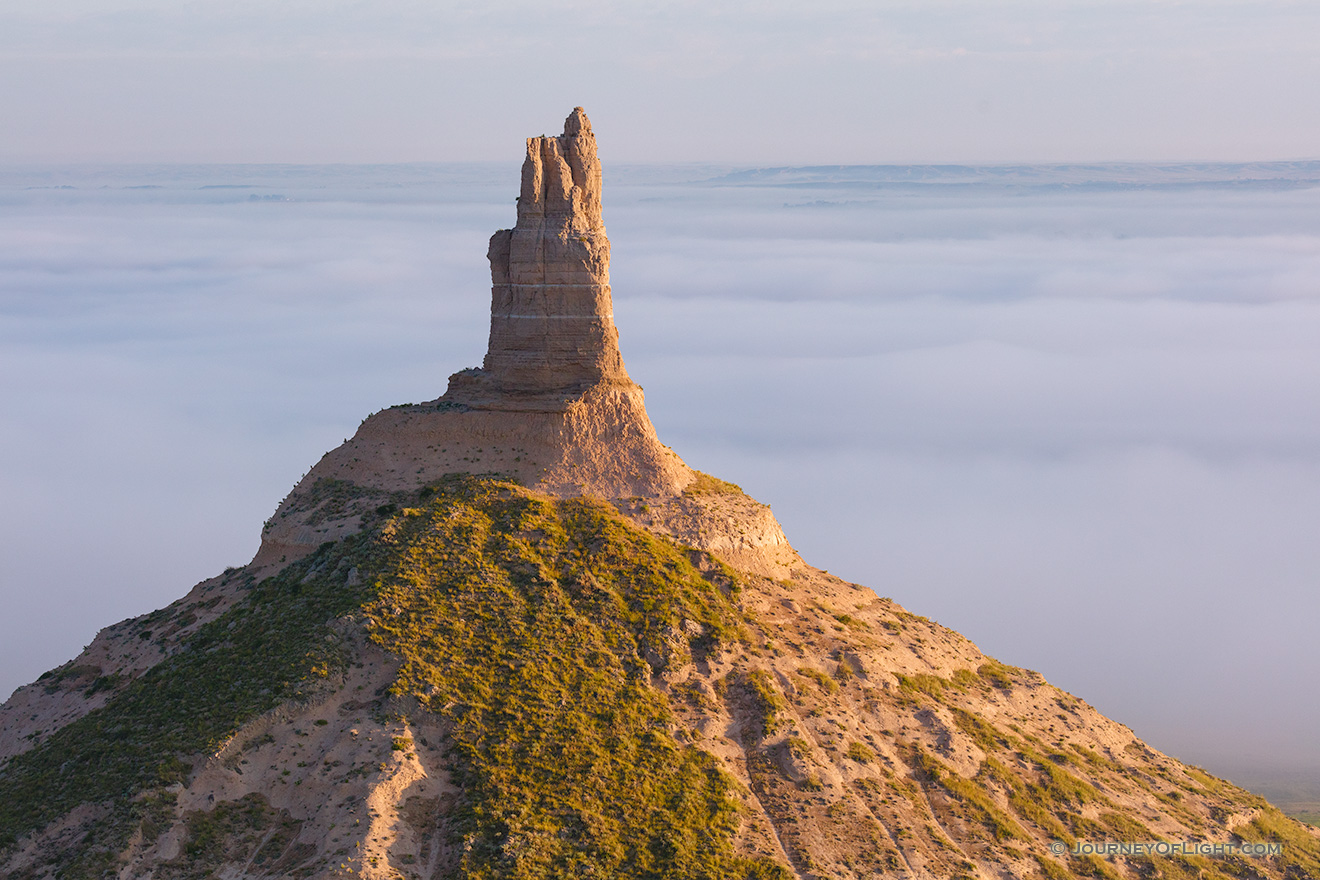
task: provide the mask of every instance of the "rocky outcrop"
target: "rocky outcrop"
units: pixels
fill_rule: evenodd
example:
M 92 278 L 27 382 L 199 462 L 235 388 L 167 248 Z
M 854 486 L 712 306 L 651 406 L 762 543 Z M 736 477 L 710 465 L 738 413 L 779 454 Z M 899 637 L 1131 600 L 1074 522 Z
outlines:
M 595 137 L 585 111 L 577 107 L 566 119 L 563 135 L 528 138 L 515 227 L 494 233 L 490 242 L 492 297 L 489 344 L 483 365 L 451 375 L 447 392 L 434 402 L 389 408 L 366 419 L 354 437 L 326 455 L 293 490 L 270 521 L 254 564 L 262 577 L 357 528 L 361 511 L 375 506 L 389 492 L 415 489 L 449 473 L 500 474 L 557 497 L 589 496 L 633 500 L 620 506 L 637 522 L 716 553 L 739 568 L 783 577 L 801 562 L 767 508 L 736 491 L 686 493 L 699 478 L 673 450 L 661 443 L 647 414 L 642 390 L 626 373 L 614 324 L 609 273 L 610 247 L 602 216 L 602 178 Z M 347 481 L 382 497 L 360 495 L 352 517 L 327 517 L 317 487 L 326 480 Z M 746 513 L 758 521 L 749 533 Z
M 492 275 L 492 312 L 488 351 L 482 368 L 453 375 L 446 400 L 478 407 L 521 410 L 558 409 L 595 386 L 613 386 L 630 392 L 639 391 L 625 371 L 613 318 L 609 273 L 610 247 L 603 222 L 601 200 L 602 175 L 594 134 L 584 111 L 579 106 L 566 120 L 563 135 L 528 138 L 515 228 L 494 233 L 488 251 Z

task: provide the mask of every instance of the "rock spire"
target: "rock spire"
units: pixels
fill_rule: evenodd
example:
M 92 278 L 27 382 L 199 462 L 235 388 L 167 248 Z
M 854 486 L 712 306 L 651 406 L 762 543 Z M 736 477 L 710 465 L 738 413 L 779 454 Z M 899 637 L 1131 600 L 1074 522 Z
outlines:
M 369 416 L 350 440 L 325 455 L 286 499 L 264 534 L 256 565 L 271 571 L 356 528 L 348 519 L 333 527 L 313 523 L 303 500 L 327 479 L 389 492 L 410 491 L 454 473 L 501 474 L 539 492 L 564 497 L 651 498 L 658 506 L 685 499 L 684 491 L 698 477 L 675 452 L 660 442 L 646 411 L 642 388 L 630 381 L 620 354 L 612 314 L 608 267 L 610 248 L 601 214 L 601 169 L 591 124 L 580 107 L 569 115 L 562 135 L 528 138 L 515 226 L 492 235 L 489 253 L 493 283 L 489 347 L 482 366 L 452 374 L 447 392 L 436 400 L 392 407 Z M 691 541 L 725 541 L 722 554 L 741 554 L 781 574 L 798 559 L 768 510 L 747 499 L 755 527 L 720 528 L 732 519 L 676 512 L 671 530 Z
M 492 308 L 488 350 L 481 370 L 467 370 L 452 377 L 448 397 L 464 404 L 504 409 L 555 409 L 597 385 L 634 387 L 624 368 L 613 318 L 609 273 L 610 247 L 602 217 L 601 200 L 602 177 L 594 133 L 585 112 L 579 106 L 566 118 L 563 135 L 528 138 L 515 226 L 492 235 L 488 253 L 492 275 Z

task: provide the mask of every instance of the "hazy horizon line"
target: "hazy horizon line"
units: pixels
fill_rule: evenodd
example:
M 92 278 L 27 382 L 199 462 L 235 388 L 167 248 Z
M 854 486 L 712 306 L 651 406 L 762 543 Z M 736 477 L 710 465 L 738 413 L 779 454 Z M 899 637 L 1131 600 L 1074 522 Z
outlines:
M 890 160 L 870 162 L 739 162 L 719 159 L 651 160 L 615 159 L 606 167 L 702 167 L 719 166 L 748 170 L 781 170 L 887 168 L 1015 168 L 1176 167 L 1237 167 L 1312 164 L 1320 166 L 1320 154 L 1312 156 L 1273 158 L 1206 159 L 1180 158 L 1150 159 L 1058 159 L 1037 161 L 1025 160 L 916 160 L 910 161 Z M 511 159 L 435 159 L 356 161 L 255 161 L 168 159 L 0 159 L 1 169 L 128 167 L 383 167 L 452 166 L 494 167 L 522 161 Z

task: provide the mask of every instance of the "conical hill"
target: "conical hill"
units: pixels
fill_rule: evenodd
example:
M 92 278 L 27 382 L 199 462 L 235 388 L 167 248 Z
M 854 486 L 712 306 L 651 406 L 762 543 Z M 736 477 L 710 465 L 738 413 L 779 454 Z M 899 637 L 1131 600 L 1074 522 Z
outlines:
M 640 395 L 616 357 L 594 136 L 579 109 L 561 137 L 530 140 L 517 228 L 493 239 L 492 353 L 481 368 L 458 373 L 441 399 L 373 415 L 346 445 L 326 456 L 279 506 L 254 562 L 204 582 L 168 608 L 106 628 L 81 656 L 18 691 L 0 711 L 0 876 L 7 878 L 708 878 L 1320 878 L 1320 838 L 1257 797 L 1147 747 L 1129 730 L 1031 672 L 999 664 L 958 634 L 801 561 L 766 508 L 730 484 L 691 470 L 655 438 Z M 516 262 L 528 288 L 503 289 Z

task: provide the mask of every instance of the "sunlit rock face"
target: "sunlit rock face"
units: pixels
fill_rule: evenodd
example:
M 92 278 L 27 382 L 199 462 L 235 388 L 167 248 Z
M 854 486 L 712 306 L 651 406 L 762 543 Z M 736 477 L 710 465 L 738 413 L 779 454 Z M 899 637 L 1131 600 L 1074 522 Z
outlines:
M 464 403 L 551 409 L 597 385 L 634 388 L 624 368 L 613 318 L 609 276 L 610 247 L 602 219 L 600 162 L 590 122 L 580 107 L 568 116 L 562 136 L 529 137 L 523 167 L 516 226 L 493 234 L 488 252 L 492 273 L 492 310 L 489 346 L 481 371 L 467 370 L 451 378 L 450 397 Z

